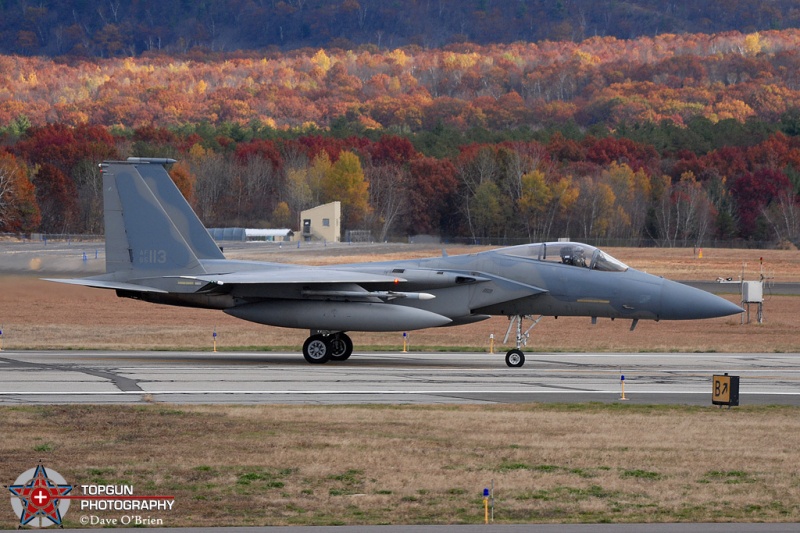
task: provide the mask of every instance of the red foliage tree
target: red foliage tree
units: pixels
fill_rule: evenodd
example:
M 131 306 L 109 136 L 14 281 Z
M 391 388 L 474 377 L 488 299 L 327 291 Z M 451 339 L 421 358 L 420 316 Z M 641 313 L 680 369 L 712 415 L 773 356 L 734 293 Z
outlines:
M 407 224 L 407 230 L 411 235 L 422 234 L 428 234 L 447 233 L 456 229 L 457 223 L 453 215 L 458 211 L 455 207 L 458 184 L 455 167 L 450 160 L 439 160 L 428 156 L 410 161 L 410 188 L 408 201 Z
M 176 135 L 165 128 L 149 125 L 134 129 L 133 141 L 139 141 L 162 146 L 167 145 L 172 146 L 177 144 L 178 140 Z
M 378 141 L 369 146 L 367 150 L 371 157 L 374 165 L 379 165 L 392 163 L 397 164 L 404 164 L 419 156 L 413 145 L 408 139 L 395 136 L 385 135 Z
M 598 140 L 588 137 L 585 142 L 587 146 L 587 160 L 604 166 L 614 162 L 626 164 L 635 171 L 653 168 L 658 160 L 658 154 L 653 146 L 641 144 L 626 138 L 615 138 L 609 137 Z
M 42 216 L 40 231 L 47 233 L 69 233 L 73 231 L 75 223 L 78 217 L 77 192 L 74 182 L 63 172 L 53 165 L 45 162 L 39 168 L 34 177 L 34 184 L 36 188 L 36 198 L 41 210 Z
M 556 132 L 552 137 L 546 148 L 554 161 L 568 161 L 572 162 L 583 161 L 586 159 L 586 148 L 573 140 L 565 138 L 561 132 Z
M 758 144 L 747 149 L 746 157 L 753 168 L 766 168 L 776 170 L 781 170 L 790 165 L 796 168 L 800 168 L 800 151 L 797 146 L 797 139 L 793 140 L 782 133 L 776 133 L 766 140 Z
M 701 158 L 700 166 L 696 174 L 702 178 L 706 172 L 703 170 L 713 168 L 722 176 L 730 180 L 736 179 L 741 176 L 750 169 L 750 163 L 746 160 L 746 155 L 743 149 L 739 147 L 722 147 Z
M 270 140 L 257 139 L 246 143 L 241 143 L 236 147 L 235 154 L 236 159 L 241 163 L 245 163 L 250 159 L 254 157 L 258 157 L 271 162 L 274 170 L 280 169 L 283 164 L 283 160 L 278 148 L 274 142 Z
M 305 136 L 300 137 L 294 141 L 287 141 L 287 145 L 296 144 L 307 154 L 309 161 L 312 160 L 323 151 L 327 153 L 331 161 L 334 162 L 338 160 L 339 154 L 346 146 L 344 140 L 330 137 L 325 137 L 318 135 Z
M 15 147 L 15 151 L 28 161 L 34 163 L 46 163 L 54 166 L 68 174 L 80 160 L 88 160 L 98 163 L 105 159 L 115 159 L 119 157 L 113 138 L 104 127 L 83 125 L 76 128 L 72 128 L 63 124 L 55 123 L 36 128 L 30 128 L 27 138 L 19 142 Z
M 744 238 L 762 237 L 758 232 L 758 220 L 771 202 L 783 195 L 787 194 L 792 190 L 792 186 L 786 175 L 779 171 L 764 168 L 744 175 L 735 181 L 730 188 L 731 193 L 736 203 L 739 219 L 740 236 Z

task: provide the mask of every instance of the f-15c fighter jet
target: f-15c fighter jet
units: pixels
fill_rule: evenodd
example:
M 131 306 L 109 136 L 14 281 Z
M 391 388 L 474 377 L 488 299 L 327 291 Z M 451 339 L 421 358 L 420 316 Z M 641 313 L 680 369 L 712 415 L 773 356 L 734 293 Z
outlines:
M 639 320 L 685 320 L 727 316 L 742 312 L 741 308 L 713 294 L 632 269 L 596 247 L 572 242 L 526 244 L 466 255 L 411 260 L 316 267 L 260 262 L 227 260 L 165 170 L 171 159 L 130 158 L 126 161 L 110 161 L 102 163 L 106 246 L 106 274 L 80 279 L 60 279 L 55 281 L 115 290 L 118 296 L 171 305 L 219 309 L 232 316 L 262 324 L 311 330 L 301 352 L 309 363 L 347 360 L 354 350 L 348 331 L 400 331 L 469 324 L 500 315 L 516 319 L 516 347 L 506 353 L 506 363 L 513 368 L 524 365 L 522 318 L 534 315 L 604 317 L 632 320 L 632 330 Z

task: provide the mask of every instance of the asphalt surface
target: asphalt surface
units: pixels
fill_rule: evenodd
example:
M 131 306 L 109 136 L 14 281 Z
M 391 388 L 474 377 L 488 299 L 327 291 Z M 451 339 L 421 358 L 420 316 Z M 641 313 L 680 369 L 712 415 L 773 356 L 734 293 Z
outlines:
M 712 376 L 725 373 L 740 377 L 740 404 L 767 404 L 800 405 L 800 354 L 697 354 L 607 354 L 529 353 L 523 368 L 507 368 L 502 354 L 464 353 L 356 353 L 346 362 L 310 365 L 297 353 L 2 351 L 0 355 L 0 404 L 136 403 L 141 402 L 251 404 L 474 403 L 556 402 L 620 402 L 624 375 L 625 401 L 633 403 L 711 405 Z

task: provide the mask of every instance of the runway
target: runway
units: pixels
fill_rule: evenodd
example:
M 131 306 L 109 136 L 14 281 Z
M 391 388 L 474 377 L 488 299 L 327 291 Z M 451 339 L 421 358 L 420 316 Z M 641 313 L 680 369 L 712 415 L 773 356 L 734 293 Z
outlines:
M 620 402 L 623 375 L 627 403 L 711 405 L 712 375 L 726 373 L 740 377 L 740 405 L 767 404 L 800 405 L 800 354 L 645 353 L 620 354 L 529 353 L 524 368 L 507 368 L 502 354 L 468 353 L 358 353 L 346 362 L 310 365 L 297 353 L 265 353 L 2 351 L 0 355 L 0 405 L 164 402 L 168 403 L 275 404 L 449 403 L 582 402 Z

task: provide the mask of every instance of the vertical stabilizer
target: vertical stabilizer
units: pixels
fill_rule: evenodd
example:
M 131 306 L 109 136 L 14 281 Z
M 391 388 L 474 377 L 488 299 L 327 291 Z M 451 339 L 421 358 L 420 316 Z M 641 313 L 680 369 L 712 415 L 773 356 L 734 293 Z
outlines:
M 174 160 L 133 158 L 125 162 L 104 162 L 103 167 L 104 209 L 106 244 L 106 270 L 110 273 L 126 273 L 132 277 L 173 274 L 192 275 L 205 273 L 199 259 L 220 259 L 224 257 L 189 205 L 180 193 L 162 165 Z
M 161 164 L 137 164 L 136 168 L 171 220 L 195 254 L 200 259 L 225 259 L 217 244 L 210 235 Z

